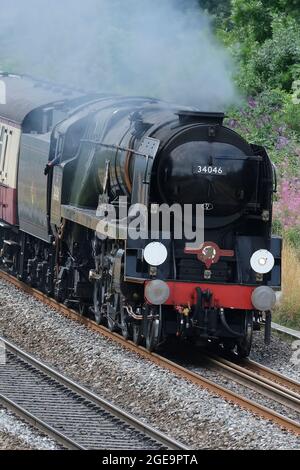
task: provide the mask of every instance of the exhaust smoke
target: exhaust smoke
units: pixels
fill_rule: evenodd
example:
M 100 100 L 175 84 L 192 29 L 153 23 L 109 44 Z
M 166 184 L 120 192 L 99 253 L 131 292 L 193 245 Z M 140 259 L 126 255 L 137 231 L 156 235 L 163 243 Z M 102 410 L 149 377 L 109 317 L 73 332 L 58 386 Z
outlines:
M 3 70 L 25 73 L 82 88 L 99 90 L 103 92 L 130 95 L 146 95 L 185 105 L 197 106 L 204 110 L 221 110 L 238 99 L 232 78 L 234 67 L 230 56 L 214 37 L 208 16 L 200 10 L 196 0 L 62 0 L 58 1 L 42 0 L 12 0 L 8 3 L 0 0 L 1 12 L 1 39 L 0 65 Z

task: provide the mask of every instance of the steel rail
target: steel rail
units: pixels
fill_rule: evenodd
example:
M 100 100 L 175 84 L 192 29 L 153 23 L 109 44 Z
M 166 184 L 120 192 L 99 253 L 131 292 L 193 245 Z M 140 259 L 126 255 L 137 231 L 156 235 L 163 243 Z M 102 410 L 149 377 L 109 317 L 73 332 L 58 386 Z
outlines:
M 294 391 L 300 396 L 300 383 L 284 375 L 279 372 L 262 365 L 252 360 L 247 359 L 241 364 L 245 367 L 249 369 L 253 372 L 280 385 Z
M 204 355 L 205 358 L 208 364 L 211 364 L 218 369 L 223 371 L 225 376 L 232 379 L 237 382 L 258 392 L 269 398 L 273 399 L 279 403 L 292 409 L 300 414 L 300 383 L 297 382 L 271 369 L 265 367 L 251 360 L 245 360 L 241 362 L 241 365 L 221 357 L 213 355 Z
M 16 415 L 43 433 L 50 437 L 65 448 L 69 450 L 88 450 L 81 446 L 80 444 L 69 438 L 49 424 L 45 421 L 41 419 L 34 415 L 24 408 L 8 398 L 2 394 L 0 394 L 0 402 L 3 406 L 11 411 Z
M 211 392 L 232 403 L 236 404 L 242 408 L 255 414 L 260 417 L 270 421 L 295 434 L 300 436 L 300 424 L 297 422 L 243 396 L 238 394 L 179 365 L 155 353 L 151 353 L 143 347 L 137 346 L 131 341 L 126 340 L 121 336 L 115 333 L 87 318 L 59 303 L 37 290 L 27 285 L 10 275 L 0 270 L 0 277 L 5 280 L 13 284 L 20 289 L 39 300 L 50 307 L 54 308 L 58 312 L 65 317 L 72 319 L 84 325 L 88 328 L 117 343 L 120 345 L 159 366 L 171 371 L 179 377 L 184 379 Z
M 0 341 L 5 346 L 6 350 L 21 359 L 28 364 L 65 387 L 69 390 L 76 393 L 82 398 L 88 400 L 115 417 L 121 421 L 126 423 L 142 434 L 156 442 L 162 446 L 166 447 L 171 450 L 188 450 L 189 448 L 150 426 L 144 423 L 140 420 L 96 394 L 62 374 L 33 356 L 22 350 L 2 336 L 0 336 Z M 3 399 L 3 403 L 7 403 L 10 408 L 14 407 L 18 414 L 22 414 L 23 418 L 31 420 L 31 424 L 36 423 L 44 431 L 51 432 L 60 439 L 68 444 L 69 440 L 69 448 L 85 449 L 82 446 L 58 432 L 53 428 L 37 418 L 2 395 L 0 395 L 0 400 Z

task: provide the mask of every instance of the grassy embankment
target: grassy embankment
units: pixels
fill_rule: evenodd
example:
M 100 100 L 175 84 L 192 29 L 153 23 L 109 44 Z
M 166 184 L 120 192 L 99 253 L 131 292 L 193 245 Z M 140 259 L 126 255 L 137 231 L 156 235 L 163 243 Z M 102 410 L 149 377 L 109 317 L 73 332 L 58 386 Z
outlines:
M 282 298 L 273 316 L 274 320 L 281 324 L 295 328 L 300 330 L 300 261 L 298 256 L 295 256 L 295 248 L 287 242 L 284 244 L 283 255 L 283 279 Z

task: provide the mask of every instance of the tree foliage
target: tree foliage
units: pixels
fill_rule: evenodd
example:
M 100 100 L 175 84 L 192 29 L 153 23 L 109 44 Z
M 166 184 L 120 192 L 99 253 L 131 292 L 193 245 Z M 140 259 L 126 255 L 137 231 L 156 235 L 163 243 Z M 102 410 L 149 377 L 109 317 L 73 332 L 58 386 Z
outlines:
M 240 72 L 238 78 L 238 82 L 242 89 L 251 94 L 261 92 L 266 89 L 277 88 L 290 91 L 294 80 L 300 78 L 300 0 L 241 0 L 230 0 L 223 2 L 211 0 L 199 0 L 200 6 L 206 8 L 209 12 L 218 17 L 217 25 L 219 37 L 223 39 L 227 46 L 231 47 L 239 65 Z
M 267 88 L 280 88 L 290 92 L 293 81 L 300 77 L 300 25 L 293 17 L 280 15 L 273 18 L 271 25 L 271 35 L 261 43 L 249 35 L 245 39 L 238 48 L 237 57 L 240 61 L 240 73 L 238 79 L 240 86 L 250 93 L 260 92 Z
M 214 15 L 214 16 L 223 18 L 223 19 L 230 16 L 231 8 L 231 4 L 230 0 L 218 1 L 220 0 L 198 0 L 198 2 L 201 8 L 208 11 L 209 13 Z

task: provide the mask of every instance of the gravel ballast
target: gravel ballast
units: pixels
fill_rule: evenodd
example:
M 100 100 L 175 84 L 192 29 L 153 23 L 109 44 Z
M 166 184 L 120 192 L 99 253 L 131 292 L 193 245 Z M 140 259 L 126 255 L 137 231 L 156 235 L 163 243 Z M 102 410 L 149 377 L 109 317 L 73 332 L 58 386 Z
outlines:
M 300 422 L 300 410 L 296 411 L 281 403 L 266 396 L 253 388 L 243 385 L 232 378 L 228 378 L 223 369 L 217 370 L 214 368 L 210 369 L 205 366 L 197 366 L 184 363 L 182 365 L 192 371 L 230 390 L 272 410 L 295 421 Z
M 250 359 L 273 369 L 297 381 L 300 381 L 300 345 L 299 341 L 272 330 L 272 336 L 271 343 L 267 348 L 264 343 L 264 332 L 262 331 L 254 335 L 253 347 L 250 355 Z
M 223 400 L 159 367 L 131 352 L 76 323 L 62 317 L 56 312 L 2 280 L 0 280 L 0 333 L 10 339 L 21 347 L 45 361 L 63 373 L 83 384 L 127 411 L 141 418 L 147 423 L 196 449 L 300 449 L 300 439 L 294 435 Z M 273 345 L 272 356 L 275 362 L 275 345 Z M 280 356 L 280 347 L 278 342 L 278 352 Z
M 35 430 L 17 418 L 11 413 L 3 408 L 0 408 L 0 450 L 54 450 L 59 449 L 57 444 L 47 437 L 41 435 Z

